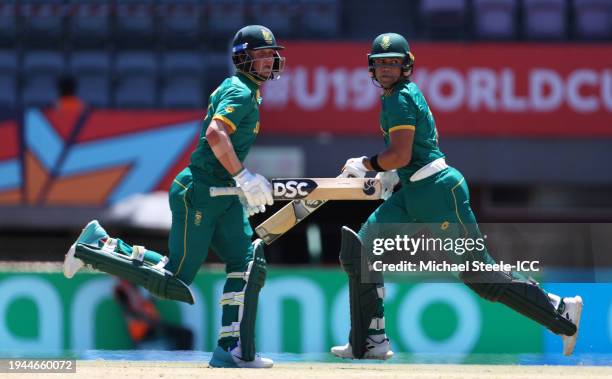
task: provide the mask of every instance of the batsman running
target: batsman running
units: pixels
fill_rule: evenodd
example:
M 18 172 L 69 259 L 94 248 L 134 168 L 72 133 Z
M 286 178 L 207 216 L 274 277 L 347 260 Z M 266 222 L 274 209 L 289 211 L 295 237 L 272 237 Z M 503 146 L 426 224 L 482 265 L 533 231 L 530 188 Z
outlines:
M 159 297 L 194 303 L 189 287 L 211 247 L 226 265 L 227 277 L 221 298 L 222 312 L 222 324 L 217 345 L 210 362 L 211 367 L 244 368 L 270 368 L 273 362 L 256 354 L 254 334 L 258 297 L 266 277 L 266 263 L 261 240 L 252 241 L 253 232 L 248 220 L 249 215 L 265 211 L 265 206 L 273 204 L 271 184 L 262 176 L 251 172 L 242 165 L 259 131 L 260 86 L 264 81 L 278 79 L 284 67 L 284 59 L 279 53 L 281 49 L 270 29 L 259 25 L 250 25 L 239 30 L 233 40 L 232 57 L 237 73 L 227 79 L 210 95 L 208 108 L 196 150 L 192 153 L 189 165 L 176 176 L 169 190 L 169 201 L 172 214 L 168 257 L 140 246 L 132 246 L 119 239 L 111 238 L 96 220 L 89 223 L 67 253 L 64 264 L 65 277 L 71 278 L 85 264 L 143 286 Z M 213 186 L 235 186 L 240 186 L 244 196 L 210 197 L 209 188 Z
M 389 359 L 393 354 L 385 329 L 383 298 L 384 288 L 382 273 L 369 271 L 367 265 L 361 266 L 361 246 L 381 224 L 429 223 L 438 225 L 449 237 L 462 238 L 470 231 L 479 236 L 478 226 L 470 205 L 467 183 L 460 172 L 446 164 L 444 155 L 438 147 L 438 136 L 433 116 L 423 95 L 415 83 L 410 81 L 414 60 L 407 41 L 400 34 L 386 33 L 375 38 L 368 56 L 369 71 L 374 83 L 382 88 L 380 122 L 386 149 L 380 153 L 369 158 L 364 156 L 347 160 L 342 172 L 345 176 L 364 177 L 368 171 L 378 171 L 377 178 L 382 182 L 384 202 L 369 217 L 357 234 L 347 227 L 342 228 L 340 261 L 349 278 L 350 313 L 351 327 L 348 345 L 332 347 L 331 352 L 340 358 L 367 359 Z M 517 273 L 496 271 L 486 272 L 466 272 L 460 273 L 459 278 L 482 298 L 503 304 L 544 326 L 563 339 L 563 354 L 569 355 L 574 351 L 583 303 L 580 296 L 562 298 L 544 291 L 534 281 L 524 278 Z M 479 259 L 487 263 L 495 263 L 486 250 Z M 367 274 L 374 279 L 367 282 L 361 279 Z M 457 257 L 452 251 L 447 253 L 451 260 Z M 401 182 L 401 189 L 393 193 L 394 187 Z

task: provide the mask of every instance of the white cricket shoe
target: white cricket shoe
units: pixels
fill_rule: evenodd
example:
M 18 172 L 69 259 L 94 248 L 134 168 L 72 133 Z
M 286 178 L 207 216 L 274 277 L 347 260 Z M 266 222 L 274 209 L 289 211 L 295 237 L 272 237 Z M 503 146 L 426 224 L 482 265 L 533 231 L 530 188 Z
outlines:
M 242 360 L 242 353 L 240 345 L 228 352 L 224 350 L 219 346 L 217 346 L 209 363 L 209 367 L 222 368 L 270 368 L 274 365 L 271 359 L 261 357 L 259 354 L 255 354 L 255 359 L 251 361 Z
M 574 297 L 569 297 L 563 298 L 563 303 L 565 304 L 565 308 L 562 314 L 562 316 L 572 322 L 576 327 L 576 333 L 571 336 L 561 335 L 563 343 L 563 355 L 568 356 L 573 353 L 575 347 L 579 329 L 579 325 L 583 306 L 583 300 L 579 295 Z
M 66 278 L 71 279 L 75 274 L 77 272 L 84 266 L 84 262 L 82 260 L 75 257 L 75 250 L 76 244 L 72 244 L 70 248 L 65 257 L 63 265 L 63 273 Z
M 381 342 L 377 342 L 369 336 L 367 339 L 366 351 L 362 359 L 386 360 L 391 358 L 394 354 L 391 348 L 390 343 L 388 338 L 383 338 Z M 347 345 L 339 346 L 335 346 L 331 348 L 331 353 L 339 358 L 350 359 L 355 359 L 352 351 L 352 347 L 350 343 L 345 344 Z
M 96 244 L 100 239 L 109 237 L 97 220 L 92 220 L 85 226 L 77 239 L 71 246 L 67 253 L 66 253 L 63 265 L 63 272 L 65 277 L 69 279 L 73 277 L 77 271 L 78 271 L 85 265 L 83 261 L 75 257 L 76 243 Z

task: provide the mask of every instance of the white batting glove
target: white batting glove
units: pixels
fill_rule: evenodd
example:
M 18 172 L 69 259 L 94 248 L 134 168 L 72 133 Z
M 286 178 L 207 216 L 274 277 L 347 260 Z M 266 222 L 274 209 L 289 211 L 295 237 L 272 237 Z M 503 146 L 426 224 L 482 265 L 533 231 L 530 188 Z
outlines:
M 366 174 L 369 170 L 363 165 L 363 160 L 367 158 L 366 156 L 355 158 L 351 158 L 347 160 L 342 170 L 340 177 L 349 177 L 364 178 Z
M 242 189 L 243 193 L 248 206 L 253 207 L 259 207 L 265 205 L 273 205 L 272 187 L 266 178 L 258 174 L 253 174 L 245 168 L 233 178 Z
M 266 209 L 264 205 L 256 206 L 251 206 L 246 202 L 246 198 L 243 196 L 239 196 L 239 198 L 244 210 L 248 215 L 250 217 L 258 213 L 264 213 Z
M 395 169 L 390 171 L 380 172 L 376 175 L 375 179 L 377 179 L 380 181 L 382 189 L 381 195 L 381 199 L 386 200 L 392 196 L 394 187 L 400 182 L 399 177 Z

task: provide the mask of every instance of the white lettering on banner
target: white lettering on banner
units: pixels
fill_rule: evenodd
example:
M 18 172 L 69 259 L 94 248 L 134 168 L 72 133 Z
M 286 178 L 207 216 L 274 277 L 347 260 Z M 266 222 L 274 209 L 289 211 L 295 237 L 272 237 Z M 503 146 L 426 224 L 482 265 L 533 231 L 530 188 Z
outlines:
M 482 324 L 479 307 L 474 296 L 467 288 L 455 283 L 428 283 L 417 285 L 405 296 L 398 309 L 397 319 L 398 331 L 407 347 L 413 352 L 426 353 L 444 353 L 459 354 L 458 359 L 461 359 L 460 355 L 470 353 L 473 349 L 480 336 Z M 426 335 L 421 322 L 423 313 L 428 306 L 438 302 L 442 302 L 450 306 L 457 315 L 457 328 L 450 337 L 442 341 L 434 340 Z
M 327 351 L 328 347 L 324 344 L 325 338 L 324 320 L 326 315 L 324 305 L 324 293 L 317 283 L 307 279 L 299 278 L 269 279 L 259 299 L 258 313 L 260 322 L 258 323 L 259 329 L 257 335 L 262 337 L 257 340 L 261 351 L 270 352 L 284 352 L 282 344 L 283 339 L 281 334 L 283 321 L 288 318 L 283 317 L 282 304 L 284 300 L 292 300 L 299 303 L 300 309 L 299 326 L 296 320 L 291 320 L 293 330 L 302 332 L 300 352 L 318 352 Z
M 6 279 L 0 283 L 0 331 L 1 348 L 9 351 L 26 352 L 35 352 L 58 353 L 63 347 L 63 313 L 59 296 L 56 289 L 46 281 L 35 277 L 25 276 Z M 7 316 L 9 305 L 19 299 L 31 300 L 36 306 L 38 336 L 33 338 L 20 337 L 15 335 L 10 331 Z
M 364 111 L 374 107 L 378 105 L 379 90 L 372 83 L 367 71 L 361 68 L 350 70 L 343 68 L 338 68 L 331 71 L 324 67 L 316 67 L 312 71 L 301 65 L 291 70 L 284 70 L 281 80 L 265 82 L 262 89 L 264 98 L 263 107 L 271 109 L 284 109 L 290 101 L 295 103 L 298 107 L 306 111 L 317 111 L 327 106 L 329 102 L 333 100 L 333 105 L 340 110 L 346 110 L 350 109 Z
M 290 70 L 285 70 L 280 80 L 267 80 L 262 86 L 262 90 L 263 102 L 261 106 L 272 109 L 281 109 L 285 107 L 289 101 L 291 92 L 290 85 L 292 76 Z
M 298 67 L 294 71 L 291 79 L 292 83 L 291 87 L 293 91 L 293 99 L 300 108 L 307 110 L 317 110 L 324 107 L 328 96 L 328 78 L 327 69 L 319 67 L 315 69 L 313 74 L 314 80 L 313 88 L 311 93 L 309 93 L 308 86 L 309 82 L 308 77 L 308 73 L 306 69 L 302 67 Z
M 429 77 L 427 85 L 429 96 L 435 108 L 448 112 L 454 111 L 460 108 L 465 98 L 465 87 L 462 76 L 457 70 L 449 68 L 443 68 L 433 72 Z M 448 95 L 444 94 L 444 87 L 448 87 L 450 90 Z
M 481 105 L 486 109 L 490 111 L 497 111 L 497 105 L 495 101 L 497 88 L 495 71 L 487 68 L 475 68 L 468 73 L 468 83 L 469 81 L 468 91 L 469 95 L 468 100 L 468 108 L 473 111 L 480 109 Z
M 501 107 L 507 111 L 514 112 L 524 112 L 527 108 L 527 99 L 515 96 L 515 78 L 514 74 L 512 70 L 508 68 L 502 70 L 501 75 L 501 81 L 502 79 L 501 87 L 502 91 L 501 95 L 503 107 Z
M 380 94 L 378 89 L 373 85 L 372 80 L 366 71 L 359 69 L 353 69 L 350 79 L 350 87 L 352 91 L 352 105 L 353 109 L 363 111 L 378 105 L 379 97 Z
M 563 82 L 560 76 L 553 70 L 542 68 L 538 68 L 531 71 L 531 79 L 529 83 L 529 93 L 533 109 L 540 112 L 551 111 L 560 107 L 563 101 Z M 546 89 L 550 92 L 546 95 Z
M 612 70 L 605 70 L 603 75 L 601 87 L 601 96 L 607 110 L 612 112 Z
M 418 84 L 434 111 L 453 112 L 465 107 L 473 112 L 481 111 L 519 113 L 528 111 L 543 112 L 554 112 L 566 104 L 573 112 L 592 113 L 603 110 L 612 111 L 612 70 L 578 69 L 563 75 L 551 68 L 539 67 L 531 69 L 526 76 L 517 76 L 516 70 L 507 67 L 497 70 L 485 67 L 474 67 L 463 72 L 451 67 L 442 67 L 432 70 L 420 66 L 413 76 L 413 81 Z M 264 82 L 264 106 L 273 109 L 282 109 L 292 102 L 305 111 L 315 112 L 331 105 L 340 111 L 351 110 L 367 111 L 378 107 L 379 90 L 373 85 L 366 71 L 362 69 L 348 69 L 340 67 L 333 70 L 320 66 L 313 69 L 300 66 L 292 70 L 284 72 L 282 80 Z M 517 88 L 526 88 L 526 91 L 517 91 Z M 522 84 L 519 80 L 527 81 Z
M 344 68 L 340 68 L 335 70 L 330 73 L 330 80 L 334 91 L 335 97 L 335 104 L 338 109 L 343 110 L 347 109 L 349 105 L 349 96 L 348 91 L 349 87 L 347 86 L 348 82 L 348 77 L 347 72 Z
M 599 107 L 597 98 L 593 96 L 582 96 L 580 92 L 580 87 L 593 86 L 597 85 L 598 79 L 597 75 L 591 70 L 582 69 L 574 71 L 569 77 L 567 87 L 568 102 L 572 108 L 579 112 L 587 113 L 596 111 Z

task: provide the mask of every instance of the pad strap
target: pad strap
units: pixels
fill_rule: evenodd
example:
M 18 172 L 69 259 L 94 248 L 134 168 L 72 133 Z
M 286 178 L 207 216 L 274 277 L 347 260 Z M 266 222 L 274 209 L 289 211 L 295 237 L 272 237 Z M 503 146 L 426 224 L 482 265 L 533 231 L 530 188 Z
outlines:
M 101 251 L 108 254 L 112 254 L 115 253 L 118 244 L 117 239 L 108 237 L 106 241 L 101 249 Z
M 232 322 L 231 325 L 221 327 L 219 335 L 219 338 L 236 337 L 240 337 L 240 322 Z
M 163 256 L 160 261 L 155 265 L 151 267 L 159 271 L 164 271 L 165 266 L 166 266 L 169 261 L 169 259 L 167 256 Z
M 385 329 L 385 318 L 383 317 L 381 318 L 373 318 L 369 326 L 369 329 L 380 330 Z
M 248 282 L 249 274 L 250 276 L 250 271 L 246 271 L 244 272 L 232 272 L 227 274 L 227 278 L 229 279 L 233 278 L 234 279 L 242 279 L 246 282 Z
M 144 260 L 146 250 L 144 246 L 137 245 L 133 245 L 132 250 L 131 259 L 134 261 L 143 262 Z
M 224 293 L 221 298 L 220 301 L 221 306 L 225 305 L 234 305 L 243 306 L 244 304 L 244 291 L 240 291 L 242 292 L 232 292 Z

